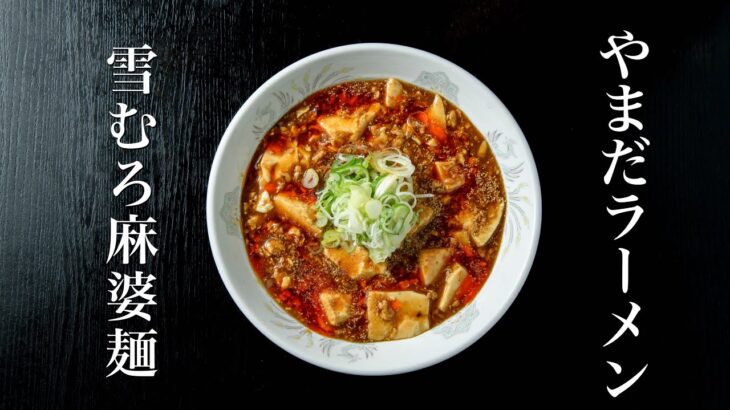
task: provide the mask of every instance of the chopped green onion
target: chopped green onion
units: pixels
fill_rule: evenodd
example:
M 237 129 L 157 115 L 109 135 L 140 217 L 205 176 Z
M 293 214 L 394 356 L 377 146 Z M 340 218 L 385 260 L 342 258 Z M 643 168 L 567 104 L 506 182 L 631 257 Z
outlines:
M 316 214 L 316 220 L 315 224 L 316 226 L 321 228 L 327 225 L 328 221 L 327 217 L 323 212 L 319 211 Z
M 324 247 L 332 248 L 336 248 L 340 246 L 341 241 L 339 232 L 333 229 L 332 229 L 325 232 L 321 242 Z
M 370 199 L 365 205 L 365 210 L 369 218 L 373 219 L 377 218 L 380 214 L 382 209 L 382 203 L 374 199 Z
M 414 194 L 411 176 L 415 169 L 409 158 L 396 149 L 392 148 L 372 153 L 368 157 L 346 154 L 339 154 L 329 172 L 323 188 L 318 194 L 317 205 L 317 227 L 330 227 L 323 236 L 322 245 L 326 247 L 341 247 L 351 252 L 358 244 L 368 249 L 370 257 L 376 263 L 382 262 L 398 248 L 411 228 L 415 225 L 417 217 L 413 210 L 420 196 Z

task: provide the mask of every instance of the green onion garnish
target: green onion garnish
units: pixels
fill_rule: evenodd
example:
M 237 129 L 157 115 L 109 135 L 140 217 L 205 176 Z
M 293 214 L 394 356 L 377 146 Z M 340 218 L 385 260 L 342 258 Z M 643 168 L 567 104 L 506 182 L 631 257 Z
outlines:
M 324 188 L 319 192 L 316 205 L 318 226 L 326 229 L 321 242 L 323 246 L 332 248 L 341 247 L 350 251 L 359 245 L 368 249 L 371 260 L 376 263 L 382 262 L 397 249 L 416 222 L 417 216 L 414 211 L 418 196 L 413 193 L 413 182 L 411 176 L 415 169 L 409 158 L 396 149 L 390 148 L 385 150 L 372 153 L 366 157 L 357 155 L 339 154 L 331 168 L 326 180 Z

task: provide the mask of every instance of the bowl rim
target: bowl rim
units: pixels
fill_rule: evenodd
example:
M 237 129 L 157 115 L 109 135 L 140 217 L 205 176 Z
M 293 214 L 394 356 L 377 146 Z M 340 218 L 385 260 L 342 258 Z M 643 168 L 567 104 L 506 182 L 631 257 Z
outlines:
M 358 43 L 329 48 L 307 56 L 285 67 L 267 80 L 249 96 L 230 121 L 216 149 L 208 180 L 206 200 L 206 223 L 210 245 L 218 272 L 230 297 L 249 321 L 272 342 L 290 354 L 315 366 L 342 373 L 360 375 L 387 375 L 407 373 L 429 367 L 448 359 L 463 351 L 485 335 L 503 316 L 512 304 L 521 290 L 532 268 L 540 238 L 542 219 L 542 200 L 541 189 L 535 161 L 526 138 L 516 121 L 505 105 L 484 83 L 464 69 L 452 62 L 432 53 L 408 46 L 386 43 Z M 439 351 L 419 362 L 401 365 L 395 362 L 387 368 L 377 369 L 365 369 L 346 367 L 334 361 L 319 359 L 300 353 L 295 347 L 282 342 L 252 310 L 245 299 L 238 296 L 231 278 L 226 269 L 219 239 L 224 234 L 216 227 L 215 188 L 221 166 L 223 152 L 232 144 L 234 131 L 244 115 L 260 97 L 266 95 L 279 81 L 290 73 L 321 59 L 354 51 L 378 51 L 393 52 L 428 58 L 448 67 L 469 79 L 474 84 L 501 104 L 506 114 L 505 120 L 519 132 L 518 136 L 524 144 L 524 158 L 532 165 L 528 167 L 535 185 L 534 212 L 534 235 L 530 235 L 529 252 L 525 260 L 520 276 L 505 301 L 489 321 L 480 327 L 468 332 L 462 340 L 453 342 L 453 347 Z M 389 341 L 386 343 L 396 343 L 399 341 Z

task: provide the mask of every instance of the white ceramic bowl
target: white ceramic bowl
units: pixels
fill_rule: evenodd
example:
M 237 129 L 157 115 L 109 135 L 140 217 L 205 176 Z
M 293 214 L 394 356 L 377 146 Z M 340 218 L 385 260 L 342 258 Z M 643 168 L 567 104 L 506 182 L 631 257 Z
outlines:
M 207 200 L 207 223 L 212 251 L 222 279 L 233 299 L 249 320 L 266 336 L 286 351 L 312 364 L 340 372 L 367 375 L 396 374 L 420 369 L 442 361 L 460 352 L 485 334 L 507 310 L 525 281 L 535 254 L 541 222 L 541 198 L 537 173 L 529 147 L 518 125 L 500 100 L 477 79 L 453 63 L 432 54 L 408 47 L 386 44 L 356 44 L 326 50 L 307 57 L 285 68 L 262 85 L 242 106 L 229 125 L 215 155 L 209 180 Z M 437 92 L 459 106 L 486 138 L 502 170 L 508 200 L 505 227 L 500 251 L 491 275 L 475 299 L 453 317 L 419 336 L 404 340 L 361 344 L 325 337 L 309 330 L 277 305 L 254 274 L 245 252 L 240 229 L 239 203 L 242 179 L 257 146 L 265 132 L 289 109 L 317 90 L 348 80 L 394 77 Z

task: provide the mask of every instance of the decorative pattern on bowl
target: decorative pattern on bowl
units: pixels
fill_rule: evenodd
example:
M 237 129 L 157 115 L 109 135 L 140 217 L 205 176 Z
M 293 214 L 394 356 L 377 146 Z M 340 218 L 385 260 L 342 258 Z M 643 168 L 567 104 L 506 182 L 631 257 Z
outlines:
M 351 67 L 342 67 L 331 71 L 332 64 L 326 64 L 312 77 L 309 70 L 299 79 L 292 81 L 288 89 L 284 89 L 273 92 L 271 97 L 265 105 L 260 105 L 256 107 L 256 116 L 252 126 L 252 133 L 258 141 L 276 122 L 282 116 L 294 106 L 319 89 L 325 88 L 332 85 L 350 80 L 352 76 L 346 75 L 354 69 Z

